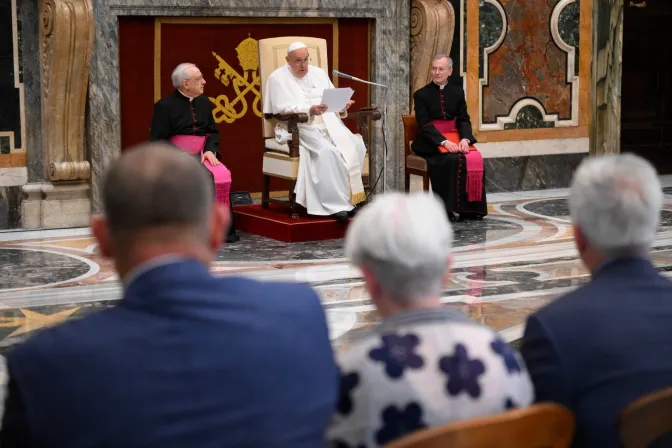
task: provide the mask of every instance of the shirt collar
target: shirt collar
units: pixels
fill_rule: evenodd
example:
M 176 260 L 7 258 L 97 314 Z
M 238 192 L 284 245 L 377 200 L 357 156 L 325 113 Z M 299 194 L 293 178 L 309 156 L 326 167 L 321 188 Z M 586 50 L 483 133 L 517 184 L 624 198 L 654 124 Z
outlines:
M 136 266 L 127 273 L 122 282 L 124 291 L 128 290 L 132 283 L 144 274 L 159 267 L 171 264 L 182 262 L 187 260 L 186 257 L 179 255 L 164 255 L 166 256 L 157 257 L 149 260 Z
M 448 84 L 448 80 L 446 80 L 446 83 L 441 85 L 441 84 L 436 83 L 433 79 L 432 82 L 435 86 L 438 86 L 442 91 Z
M 402 311 L 389 316 L 384 319 L 377 329 L 382 332 L 394 330 L 396 327 L 437 322 L 476 323 L 464 313 L 453 307 L 442 306 L 440 307 L 419 309 Z
M 190 102 L 193 101 L 194 98 L 187 95 L 182 92 L 181 90 L 177 89 L 176 89 L 183 97 L 187 98 Z

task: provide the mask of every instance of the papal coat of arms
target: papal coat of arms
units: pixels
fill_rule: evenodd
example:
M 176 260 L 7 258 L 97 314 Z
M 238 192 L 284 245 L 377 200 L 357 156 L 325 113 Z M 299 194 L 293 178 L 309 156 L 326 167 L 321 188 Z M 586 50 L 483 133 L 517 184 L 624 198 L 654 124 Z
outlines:
M 246 114 L 248 110 L 248 102 L 246 95 L 251 92 L 254 96 L 252 104 L 252 110 L 258 117 L 262 116 L 260 105 L 261 96 L 259 91 L 260 81 L 258 73 L 258 42 L 249 36 L 236 47 L 239 63 L 242 69 L 241 75 L 215 52 L 211 53 L 220 62 L 218 67 L 214 72 L 215 77 L 227 88 L 231 83 L 235 92 L 235 97 L 230 100 L 227 95 L 223 94 L 209 100 L 214 104 L 213 116 L 216 122 L 232 123 Z

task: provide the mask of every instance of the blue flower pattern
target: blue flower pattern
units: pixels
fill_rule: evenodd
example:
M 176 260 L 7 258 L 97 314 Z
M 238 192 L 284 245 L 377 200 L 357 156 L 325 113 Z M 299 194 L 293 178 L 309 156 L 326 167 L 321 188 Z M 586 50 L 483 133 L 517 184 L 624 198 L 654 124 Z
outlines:
M 497 337 L 490 345 L 493 351 L 503 359 L 506 368 L 508 373 L 521 372 L 521 367 L 519 362 L 512 347 L 501 339 Z
M 372 360 L 385 363 L 385 370 L 388 376 L 394 379 L 401 378 L 406 368 L 411 369 L 420 369 L 424 364 L 423 358 L 414 352 L 420 342 L 419 336 L 412 334 L 408 334 L 404 336 L 400 336 L 395 334 L 382 335 L 382 346 L 371 350 L 369 356 Z
M 423 412 L 419 404 L 412 402 L 407 405 L 405 409 L 399 409 L 393 405 L 386 407 L 382 412 L 382 419 L 383 425 L 376 433 L 376 442 L 380 445 L 384 445 L 394 440 L 418 430 L 428 427 L 422 420 Z
M 465 391 L 473 398 L 478 398 L 481 394 L 481 387 L 479 383 L 479 378 L 485 371 L 485 364 L 479 359 L 470 359 L 466 347 L 462 344 L 456 344 L 453 356 L 444 356 L 439 361 L 439 368 L 448 376 L 447 389 L 449 395 L 455 396 Z
M 359 375 L 355 372 L 349 374 L 340 376 L 340 393 L 338 406 L 338 410 L 343 416 L 350 414 L 353 408 L 353 402 L 351 394 L 359 383 Z

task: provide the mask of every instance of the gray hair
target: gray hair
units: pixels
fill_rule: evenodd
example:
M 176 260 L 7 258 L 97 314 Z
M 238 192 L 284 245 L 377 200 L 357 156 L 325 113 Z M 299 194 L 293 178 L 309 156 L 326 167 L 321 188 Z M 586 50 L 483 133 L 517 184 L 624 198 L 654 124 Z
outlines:
M 660 213 L 663 203 L 663 193 L 656 171 L 649 162 L 633 154 L 624 154 L 588 158 L 584 160 L 575 173 L 570 190 L 569 206 L 572 219 L 591 246 L 606 256 L 613 256 L 647 250 L 653 243 L 660 219 Z
M 112 236 L 158 227 L 173 225 L 182 225 L 195 226 L 199 232 L 209 229 L 209 215 L 214 203 L 214 190 L 205 168 L 193 157 L 169 143 L 154 142 L 140 145 L 129 149 L 113 162 L 103 181 L 102 191 L 103 207 Z
M 435 55 L 431 62 L 446 58 L 448 62 L 448 67 L 451 68 L 453 67 L 453 63 L 452 58 L 451 59 L 448 55 L 442 53 Z
M 383 290 L 394 300 L 400 303 L 407 303 L 439 294 L 452 249 L 453 232 L 443 203 L 428 193 L 421 192 L 408 195 L 397 193 L 382 194 L 359 212 L 348 229 L 346 237 L 346 255 L 355 265 L 364 267 L 370 271 Z
M 173 86 L 175 89 L 182 87 L 184 81 L 190 79 L 189 69 L 196 65 L 192 63 L 181 63 L 174 69 L 171 75 L 171 78 Z

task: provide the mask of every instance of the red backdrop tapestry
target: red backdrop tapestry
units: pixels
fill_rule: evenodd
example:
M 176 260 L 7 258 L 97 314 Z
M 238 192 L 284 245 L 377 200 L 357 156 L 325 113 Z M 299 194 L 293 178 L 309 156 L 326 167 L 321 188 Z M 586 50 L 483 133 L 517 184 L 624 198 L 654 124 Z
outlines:
M 199 66 L 206 80 L 205 94 L 212 100 L 213 112 L 220 134 L 220 158 L 232 172 L 233 182 L 232 191 L 260 192 L 262 181 L 261 168 L 263 151 L 261 135 L 261 121 L 262 105 L 259 91 L 256 43 L 259 39 L 290 35 L 326 38 L 328 46 L 329 70 L 334 68 L 364 79 L 370 76 L 369 21 L 362 19 L 259 19 L 161 19 L 137 17 L 119 17 L 121 141 L 122 149 L 147 140 L 154 101 L 172 91 L 170 75 L 175 66 L 183 62 L 192 62 Z M 353 111 L 370 104 L 370 89 L 366 85 L 343 79 L 333 80 L 340 87 L 351 87 L 355 90 Z M 272 185 L 274 192 L 289 189 L 289 182 L 274 179 Z M 345 120 L 352 130 L 357 131 L 354 122 Z M 231 82 L 231 76 L 239 80 L 240 87 Z

